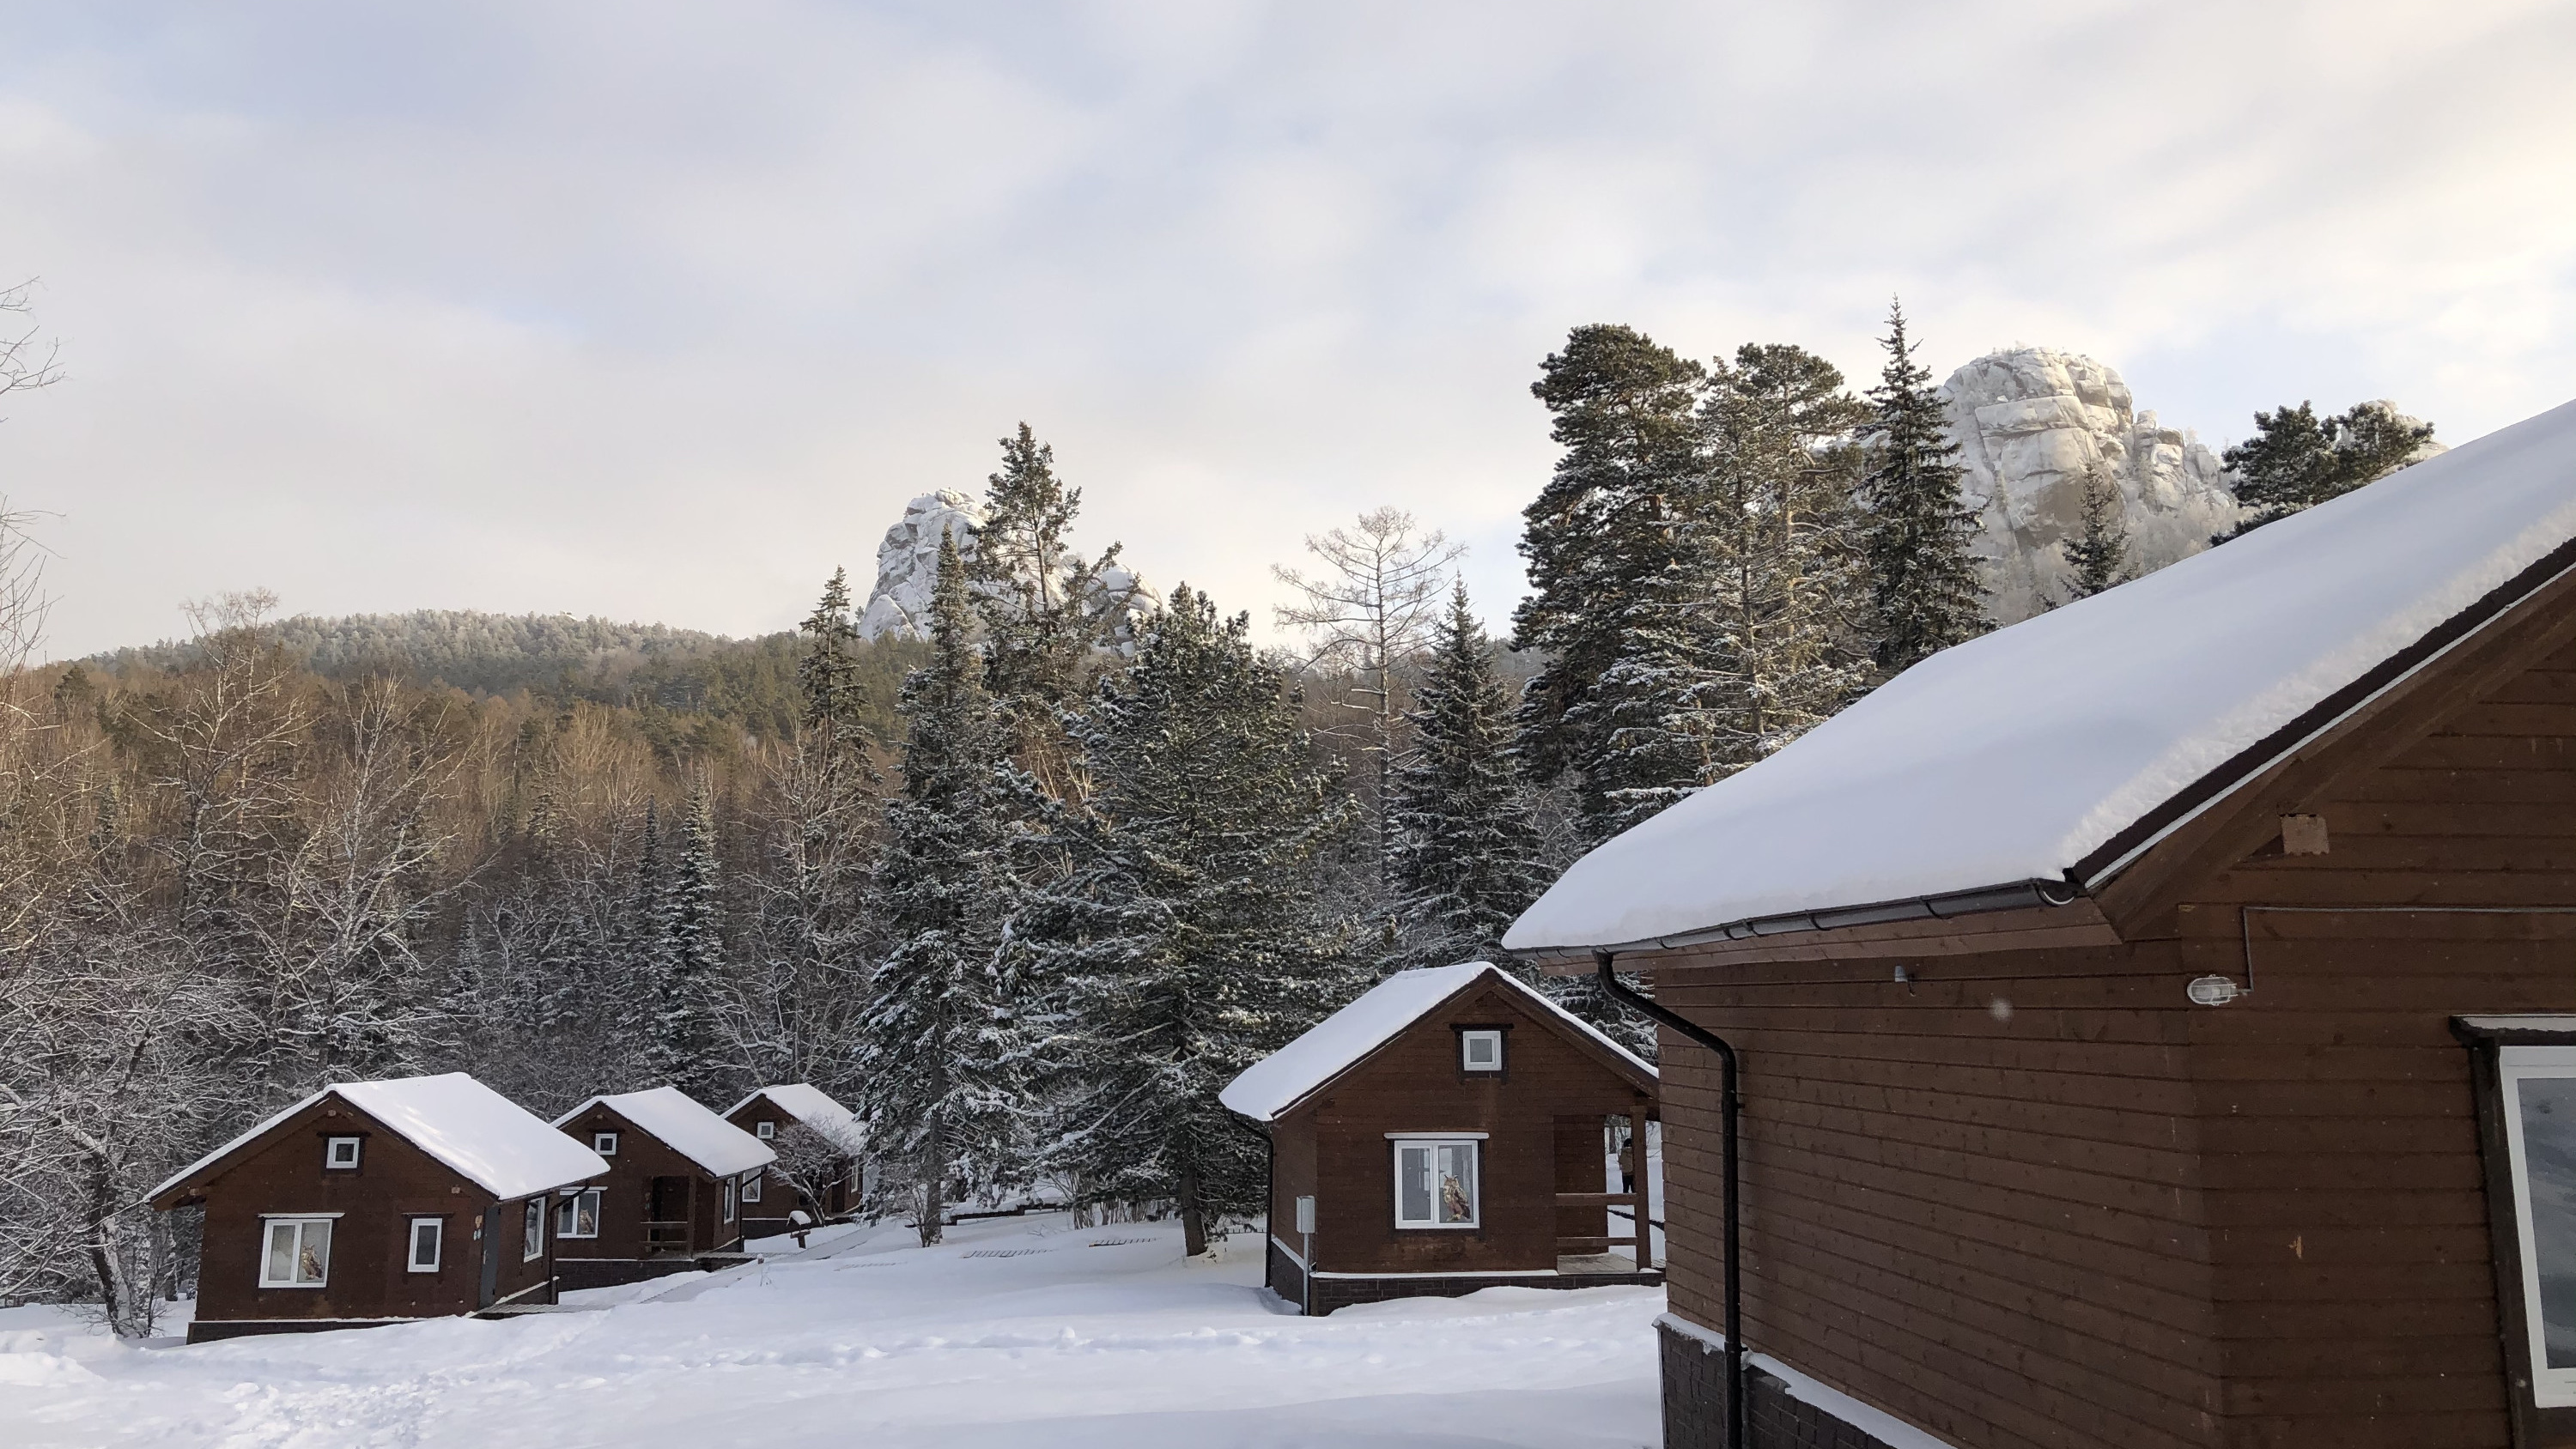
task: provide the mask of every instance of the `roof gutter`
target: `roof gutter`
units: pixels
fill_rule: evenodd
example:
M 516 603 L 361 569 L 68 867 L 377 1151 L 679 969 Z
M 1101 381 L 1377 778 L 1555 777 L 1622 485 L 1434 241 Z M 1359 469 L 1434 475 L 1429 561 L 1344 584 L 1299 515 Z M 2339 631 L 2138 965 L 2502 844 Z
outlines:
M 1598 947 L 1568 945 L 1534 949 L 1570 953 L 1584 950 L 1621 954 L 1818 931 L 1920 920 L 1944 920 L 1970 915 L 2072 904 L 2083 893 L 2073 881 L 2037 879 L 1862 905 L 1745 918 L 1710 927 Z

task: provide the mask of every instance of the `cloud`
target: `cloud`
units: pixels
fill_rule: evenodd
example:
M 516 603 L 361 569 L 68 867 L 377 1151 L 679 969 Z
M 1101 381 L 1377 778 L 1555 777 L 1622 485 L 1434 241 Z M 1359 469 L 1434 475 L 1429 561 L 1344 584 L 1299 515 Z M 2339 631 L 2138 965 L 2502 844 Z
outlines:
M 57 653 L 167 634 L 180 598 L 260 582 L 314 613 L 433 606 L 597 612 L 748 633 L 792 621 L 836 563 L 865 575 L 878 535 L 916 491 L 981 485 L 1000 433 L 1027 418 L 1086 492 L 1088 539 L 1122 538 L 1147 573 L 1262 612 L 1298 537 L 1390 502 L 1475 543 L 1469 583 L 1496 618 L 1519 588 L 1511 538 L 1552 457 L 1528 380 L 1571 324 L 1625 319 L 1695 354 L 1795 339 L 1866 376 L 1887 295 L 1901 291 L 1939 366 L 2018 340 L 2093 351 L 2171 422 L 2232 436 L 2256 406 L 2392 395 L 2460 440 L 2561 401 L 2576 353 L 2574 18 L 2558 5 L 1361 5 L 822 6 L 775 1 L 734 6 L 19 7 L 0 70 L 0 271 L 33 276 L 74 375 L 0 424 L 0 491 L 56 513 Z

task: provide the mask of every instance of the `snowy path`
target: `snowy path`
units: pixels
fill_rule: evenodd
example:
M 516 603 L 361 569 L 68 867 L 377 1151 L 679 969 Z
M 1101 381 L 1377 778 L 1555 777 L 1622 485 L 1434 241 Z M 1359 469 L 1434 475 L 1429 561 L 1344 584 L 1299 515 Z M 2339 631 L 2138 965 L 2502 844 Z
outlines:
M 1365 1306 L 1313 1321 L 1288 1314 L 1258 1286 L 1257 1240 L 1237 1238 L 1229 1263 L 1184 1263 L 1172 1225 L 1125 1225 L 1076 1231 L 1054 1214 L 965 1225 L 925 1252 L 899 1227 L 821 1237 L 799 1258 L 578 1296 L 602 1311 L 136 1349 L 79 1330 L 54 1309 L 0 1310 L 0 1441 L 18 1449 L 144 1445 L 269 1449 L 513 1446 L 702 1449 L 757 1440 L 890 1446 L 1064 1446 L 1135 1449 L 1193 1446 L 1559 1446 L 1620 1449 L 1657 1442 L 1652 1289 L 1490 1290 L 1473 1298 Z

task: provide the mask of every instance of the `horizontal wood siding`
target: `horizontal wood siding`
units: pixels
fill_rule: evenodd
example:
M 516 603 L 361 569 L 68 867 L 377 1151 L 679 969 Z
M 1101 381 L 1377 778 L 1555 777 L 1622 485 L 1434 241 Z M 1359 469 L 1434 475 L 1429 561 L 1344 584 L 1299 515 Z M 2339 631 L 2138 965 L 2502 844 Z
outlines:
M 2447 1030 L 2452 1015 L 2575 1011 L 2576 898 L 2576 649 L 2559 649 L 2533 669 L 2485 672 L 2486 693 L 2413 714 L 2410 739 L 2355 733 L 2350 767 L 2300 761 L 2278 773 L 2308 791 L 2256 800 L 2257 816 L 2322 815 L 2326 853 L 2285 855 L 2279 839 L 2166 876 L 2166 906 L 2131 918 L 2125 945 L 1981 951 L 1974 920 L 1890 963 L 1884 938 L 1861 959 L 1807 942 L 1798 959 L 1746 959 L 1745 944 L 1639 956 L 1665 999 L 1734 1040 L 1745 1060 L 1746 1335 L 1752 1345 L 1962 1446 L 2333 1446 L 2337 1449 L 2503 1449 L 2511 1440 L 2469 1056 Z M 1673 1307 L 1703 1325 L 1721 1322 L 1715 1063 L 1668 1033 L 1663 1064 Z M 2223 1009 L 2188 1006 L 2183 985 L 2210 973 L 2253 987 Z M 2018 919 L 2000 940 L 2046 939 Z M 2228 850 L 2247 840 L 2241 807 Z
M 1746 1322 L 1748 1343 L 1963 1446 L 2208 1445 L 2219 1396 L 2185 1024 L 2177 1011 L 2183 970 L 2171 950 L 2087 949 L 1935 957 L 1909 968 L 1916 981 L 1895 983 L 1892 969 L 1831 960 L 1690 967 L 1686 952 L 1654 960 L 1658 996 L 1727 1036 L 1744 1060 Z M 1716 1071 L 1707 1053 L 1667 1033 L 1663 1045 L 1670 1278 L 1675 1309 L 1702 1324 L 1722 1323 Z
M 245 1147 L 208 1182 L 197 1316 L 200 1321 L 425 1317 L 471 1312 L 479 1306 L 483 1221 L 492 1196 L 336 1097 L 326 1097 Z M 320 1289 L 259 1287 L 265 1214 L 340 1214 L 333 1222 L 327 1285 Z M 499 1267 L 499 1294 L 538 1289 L 527 1301 L 546 1301 L 541 1288 L 551 1277 L 551 1258 L 522 1261 L 517 1201 L 504 1205 L 506 1235 Z M 410 1219 L 436 1216 L 443 1220 L 442 1262 L 438 1272 L 408 1272 Z M 360 1165 L 352 1171 L 324 1168 L 324 1139 L 337 1135 L 362 1135 Z

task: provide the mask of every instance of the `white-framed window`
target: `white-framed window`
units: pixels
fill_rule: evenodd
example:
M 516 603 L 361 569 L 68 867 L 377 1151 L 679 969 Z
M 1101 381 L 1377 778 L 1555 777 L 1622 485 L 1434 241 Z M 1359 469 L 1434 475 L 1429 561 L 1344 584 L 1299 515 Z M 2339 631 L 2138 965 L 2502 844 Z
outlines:
M 270 1218 L 264 1220 L 265 1248 L 262 1257 L 260 1286 L 264 1288 L 321 1288 L 327 1286 L 333 1221 L 330 1217 Z
M 329 1170 L 354 1170 L 359 1166 L 363 1139 L 356 1136 L 334 1136 L 326 1139 L 326 1154 L 325 1167 Z
M 619 1135 L 616 1131 L 596 1131 L 592 1133 L 593 1151 L 602 1157 L 618 1155 Z
M 525 1209 L 523 1232 L 523 1261 L 533 1261 L 543 1255 L 545 1242 L 546 1197 L 541 1195 L 528 1200 Z
M 755 1172 L 748 1175 L 742 1180 L 741 1199 L 746 1205 L 762 1202 L 763 1186 L 765 1172 Z
M 443 1247 L 443 1219 L 439 1217 L 414 1217 L 409 1220 L 407 1271 L 413 1273 L 437 1273 L 441 1266 Z
M 2498 1053 L 2499 1081 L 2510 1163 L 2534 1404 L 2540 1408 L 2576 1406 L 2576 1046 L 2503 1046 Z
M 1480 1181 L 1479 1142 L 1473 1139 L 1404 1138 L 1394 1141 L 1396 1227 L 1404 1229 L 1462 1229 L 1480 1226 Z
M 560 1239 L 593 1239 L 599 1236 L 601 1188 L 588 1188 L 566 1193 L 558 1199 L 556 1210 L 556 1236 Z
M 1480 1029 L 1462 1030 L 1459 1034 L 1462 1070 L 1473 1073 L 1500 1073 L 1504 1068 L 1504 1032 L 1499 1029 Z
M 773 1120 L 762 1120 L 756 1124 L 756 1136 L 762 1140 L 771 1140 L 775 1138 L 777 1125 Z
M 735 1221 L 737 1209 L 737 1184 L 735 1179 L 728 1179 L 724 1181 L 722 1197 L 722 1223 L 730 1224 Z

